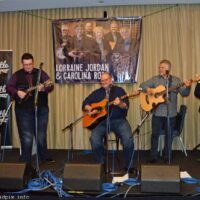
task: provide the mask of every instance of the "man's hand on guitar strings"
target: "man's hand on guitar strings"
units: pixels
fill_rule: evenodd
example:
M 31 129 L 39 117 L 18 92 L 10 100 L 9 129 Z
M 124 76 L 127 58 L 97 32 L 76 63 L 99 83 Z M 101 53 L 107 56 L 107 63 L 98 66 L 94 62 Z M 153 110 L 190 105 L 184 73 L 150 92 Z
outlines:
M 113 105 L 118 106 L 122 109 L 128 108 L 127 107 L 126 103 L 123 102 L 123 100 L 122 102 L 118 96 L 117 98 L 115 98 L 114 102 L 113 100 Z
M 84 109 L 86 112 L 90 112 L 92 109 L 93 108 L 89 105 L 85 105 Z
M 94 109 L 90 105 L 87 105 L 84 107 L 84 110 L 88 113 L 88 115 L 94 115 L 98 113 L 101 112 L 98 109 Z M 93 109 L 93 110 L 92 109 Z
M 185 87 L 190 87 L 192 83 L 192 81 L 190 80 L 186 80 L 184 81 Z

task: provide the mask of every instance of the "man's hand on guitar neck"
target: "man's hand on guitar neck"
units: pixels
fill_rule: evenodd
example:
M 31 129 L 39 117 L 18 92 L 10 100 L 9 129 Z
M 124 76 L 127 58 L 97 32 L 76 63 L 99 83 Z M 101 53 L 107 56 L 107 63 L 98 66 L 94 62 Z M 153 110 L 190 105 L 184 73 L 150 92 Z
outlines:
M 185 87 L 190 87 L 192 83 L 192 81 L 190 80 L 187 80 L 183 81 L 185 85 Z
M 44 85 L 40 83 L 38 87 L 38 91 L 41 92 L 45 90 L 45 89 Z
M 114 102 L 113 100 L 113 105 L 118 106 L 122 109 L 126 109 L 127 107 L 126 103 L 123 102 L 123 100 L 122 102 L 118 96 L 117 98 L 115 98 Z

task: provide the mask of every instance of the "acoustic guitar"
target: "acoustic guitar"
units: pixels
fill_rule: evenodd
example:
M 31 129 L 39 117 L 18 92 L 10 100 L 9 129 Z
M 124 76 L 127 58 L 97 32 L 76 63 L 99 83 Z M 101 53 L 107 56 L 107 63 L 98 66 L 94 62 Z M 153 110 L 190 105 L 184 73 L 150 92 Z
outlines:
M 34 87 L 29 87 L 29 88 L 25 90 L 21 90 L 24 91 L 26 94 L 26 96 L 22 99 L 18 97 L 17 100 L 19 104 L 21 104 L 26 101 L 29 97 L 30 95 L 31 97 L 31 92 L 37 89 L 39 87 L 37 86 L 32 86 Z M 53 85 L 53 82 L 49 79 L 43 83 L 42 84 L 45 88 Z
M 84 112 L 83 119 L 83 127 L 85 127 L 89 129 L 93 129 L 94 128 L 98 125 L 104 116 L 106 116 L 107 112 L 107 103 L 108 103 L 107 99 L 103 99 L 102 101 L 95 103 L 91 104 L 92 110 L 89 112 Z M 124 98 L 129 98 L 134 97 L 139 95 L 139 91 L 136 92 L 131 94 L 127 94 L 120 97 L 118 98 L 121 100 L 126 99 Z M 110 101 L 112 102 L 109 102 L 109 105 L 113 105 L 114 101 Z
M 141 91 L 140 94 L 140 102 L 141 106 L 144 111 L 148 112 L 155 108 L 158 104 L 166 102 L 166 87 L 162 85 L 160 85 L 155 88 L 150 88 L 154 91 L 152 92 L 154 93 L 150 94 Z M 168 90 L 169 92 L 172 91 L 173 91 L 185 85 L 184 82 L 181 82 L 181 83 L 175 86 L 170 87 Z M 192 83 L 200 80 L 200 76 L 195 77 L 197 78 L 191 79 Z

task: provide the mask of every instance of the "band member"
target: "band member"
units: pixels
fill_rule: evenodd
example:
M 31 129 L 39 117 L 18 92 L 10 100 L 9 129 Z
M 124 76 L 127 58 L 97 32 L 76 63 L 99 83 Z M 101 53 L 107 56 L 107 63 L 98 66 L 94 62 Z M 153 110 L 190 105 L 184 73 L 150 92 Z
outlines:
M 85 35 L 88 37 L 93 38 L 93 26 L 92 22 L 86 22 L 85 27 Z
M 98 45 L 101 52 L 101 56 L 100 63 L 109 63 L 110 61 L 111 54 L 111 50 L 110 46 L 108 42 L 104 37 L 104 32 L 103 27 L 99 26 L 96 26 L 94 30 L 94 32 L 95 40 Z
M 199 81 L 196 86 L 195 89 L 194 93 L 196 97 L 200 99 L 200 81 Z
M 186 80 L 183 87 L 179 87 L 175 90 L 173 90 L 169 93 L 169 97 L 167 101 L 163 103 L 158 104 L 158 106 L 153 110 L 152 123 L 151 149 L 151 158 L 150 162 L 153 163 L 157 162 L 158 158 L 158 141 L 160 133 L 163 128 L 166 130 L 166 135 L 167 133 L 167 118 L 169 114 L 170 124 L 170 133 L 173 133 L 174 126 L 177 113 L 177 96 L 179 92 L 182 96 L 188 96 L 190 92 L 191 81 L 187 80 Z M 166 87 L 167 85 L 167 78 L 169 81 L 169 87 L 177 86 L 177 85 L 181 83 L 180 79 L 177 77 L 170 74 L 171 68 L 171 62 L 168 60 L 161 60 L 159 66 L 159 75 L 153 77 L 140 85 L 141 88 L 143 92 L 147 92 L 148 95 L 153 95 L 155 92 L 155 88 L 161 85 Z M 170 145 L 170 150 L 168 147 L 168 137 L 167 134 L 165 138 L 164 155 L 164 161 L 167 162 L 169 158 L 170 155 L 171 157 L 171 142 Z
M 108 72 L 104 72 L 101 77 L 101 87 L 90 94 L 84 101 L 82 107 L 83 110 L 89 112 L 92 110 L 92 104 L 99 102 L 104 99 L 107 98 L 109 102 L 114 101 L 112 106 L 110 106 L 109 113 L 109 126 L 107 123 L 106 116 L 92 131 L 91 138 L 90 138 L 92 149 L 94 153 L 95 158 L 98 163 L 104 163 L 104 156 L 103 158 L 104 150 L 103 139 L 106 134 L 106 130 L 107 124 L 110 128 L 110 131 L 114 132 L 120 139 L 123 146 L 124 162 L 124 166 L 126 170 L 131 168 L 132 164 L 132 155 L 134 148 L 133 139 L 130 125 L 126 118 L 128 109 L 129 107 L 129 103 L 128 98 L 123 99 L 125 100 L 120 100 L 119 96 L 120 97 L 126 94 L 124 90 L 120 87 L 112 85 L 112 77 Z
M 200 81 L 199 81 L 196 86 L 195 88 L 194 95 L 198 98 L 200 99 Z M 199 157 L 196 161 L 200 162 L 200 158 Z M 199 108 L 199 113 L 200 111 L 200 106 Z M 200 145 L 197 145 L 198 148 Z
M 27 94 L 27 90 L 34 86 L 36 86 L 38 77 L 39 69 L 34 67 L 34 60 L 33 56 L 29 53 L 24 53 L 21 58 L 22 66 L 23 68 L 17 71 L 13 74 L 8 82 L 6 87 L 6 91 L 15 99 L 15 112 L 17 124 L 21 145 L 22 154 L 21 155 L 21 161 L 31 163 L 32 147 L 33 143 L 33 139 L 35 136 L 35 119 L 36 121 L 35 114 L 35 92 L 33 91 Z M 49 77 L 42 69 L 38 88 L 37 115 L 37 140 L 38 154 L 40 161 L 48 161 L 52 162 L 54 161 L 49 154 L 47 150 L 47 129 L 49 108 L 48 107 L 48 93 L 53 90 L 53 85 L 45 87 L 44 85 L 49 79 Z
M 138 53 L 139 51 L 139 42 L 136 38 L 132 38 L 131 35 L 131 30 L 129 27 L 123 26 L 125 27 L 121 27 L 120 30 L 121 40 L 118 41 L 113 50 L 112 61 L 113 59 L 113 71 L 115 75 L 114 77 L 117 81 L 118 82 L 130 81 L 130 80 L 134 81 L 135 79 L 136 70 Z M 118 59 L 118 63 L 117 61 Z
M 70 28 L 68 24 L 62 24 L 61 27 L 61 34 L 60 38 L 59 45 L 56 51 L 56 55 L 58 59 L 59 63 L 64 64 L 68 63 L 69 65 L 72 61 L 72 58 L 68 55 L 69 51 L 71 51 L 72 36 L 71 36 L 70 32 Z
M 120 34 L 119 33 L 119 27 L 117 21 L 112 21 L 110 24 L 110 32 L 105 35 L 105 39 L 109 42 L 111 49 L 113 50 L 116 44 L 121 38 Z
M 89 37 L 84 34 L 84 28 L 82 24 L 77 24 L 75 27 L 75 34 L 73 38 L 72 37 L 71 52 L 70 50 L 68 54 L 72 59 L 73 57 L 73 62 L 77 64 L 81 63 L 85 64 L 92 63 L 97 63 L 100 59 L 101 52 L 100 51 L 98 46 L 95 42 L 94 39 Z

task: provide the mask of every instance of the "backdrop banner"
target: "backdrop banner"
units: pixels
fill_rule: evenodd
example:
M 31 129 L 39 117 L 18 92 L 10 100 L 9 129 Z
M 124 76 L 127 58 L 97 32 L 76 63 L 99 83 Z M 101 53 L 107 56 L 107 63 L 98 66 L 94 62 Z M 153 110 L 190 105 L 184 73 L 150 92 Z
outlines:
M 11 113 L 11 109 L 9 109 L 11 104 L 10 96 L 6 93 L 6 84 L 9 79 L 10 79 L 12 72 L 12 58 L 13 52 L 9 50 L 0 50 L 0 136 L 1 148 L 4 144 L 4 146 L 12 146 L 12 130 Z
M 103 72 L 108 71 L 113 75 L 114 82 L 119 83 L 133 83 L 137 81 L 138 65 L 138 59 L 141 35 L 142 19 L 141 17 L 132 17 L 128 18 L 118 18 L 86 19 L 70 19 L 54 20 L 52 24 L 53 32 L 54 61 L 55 75 L 55 82 L 60 84 L 69 83 L 94 83 L 98 82 Z

